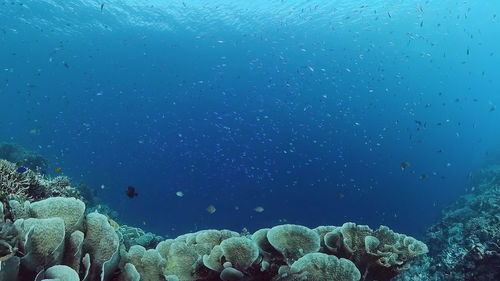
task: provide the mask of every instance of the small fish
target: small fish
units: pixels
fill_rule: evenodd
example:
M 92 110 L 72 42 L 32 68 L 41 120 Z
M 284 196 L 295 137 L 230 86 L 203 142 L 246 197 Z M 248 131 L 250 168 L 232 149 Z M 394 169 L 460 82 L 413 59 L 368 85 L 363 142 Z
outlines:
M 262 213 L 264 210 L 264 208 L 260 206 L 258 206 L 254 208 L 254 211 L 260 213 Z
M 388 11 L 387 13 L 388 17 L 391 18 L 393 17 L 391 15 Z
M 239 206 L 234 206 L 234 208 L 237 212 L 239 210 Z
M 209 205 L 206 209 L 206 211 L 210 214 L 212 214 L 216 212 L 216 208 L 212 205 Z
M 27 170 L 27 168 L 21 166 L 21 168 L 20 166 L 17 170 L 17 172 L 21 174 L 26 172 Z
M 346 196 L 344 194 L 340 193 L 338 193 L 337 196 L 338 199 L 342 199 Z
M 29 131 L 30 134 L 35 135 L 39 135 L 40 133 L 40 129 L 36 128 L 32 129 Z
M 101 189 L 105 189 L 105 185 L 102 184 L 100 187 Z
M 56 168 L 55 171 L 56 173 L 60 173 L 62 170 L 62 168 L 60 167 Z
M 410 163 L 405 161 L 406 162 L 402 162 L 400 166 L 402 171 L 403 171 L 407 168 L 410 167 L 411 164 Z
M 103 12 L 104 4 L 103 2 L 100 7 L 101 12 Z
M 420 179 L 423 180 L 424 180 L 428 177 L 427 174 L 421 174 Z
M 135 192 L 135 188 L 132 186 L 128 186 L 127 191 L 126 189 L 126 194 L 129 198 L 133 198 L 137 196 L 139 195 L 137 194 L 139 193 Z
M 181 191 L 177 191 L 176 194 L 176 196 L 181 197 L 185 196 L 183 195 L 185 194 Z

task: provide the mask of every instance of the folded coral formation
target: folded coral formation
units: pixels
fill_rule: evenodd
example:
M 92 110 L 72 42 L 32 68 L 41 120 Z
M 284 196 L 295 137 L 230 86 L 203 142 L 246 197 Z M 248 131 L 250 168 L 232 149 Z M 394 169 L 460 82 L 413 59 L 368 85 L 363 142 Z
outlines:
M 16 164 L 0 159 L 0 252 L 0 281 L 49 280 L 76 280 L 91 281 L 95 280 L 164 281 L 211 281 L 220 280 L 225 281 L 242 280 L 297 281 L 341 280 L 345 281 L 372 280 L 388 280 L 407 268 L 409 261 L 428 252 L 426 245 L 411 237 L 395 233 L 383 225 L 375 231 L 366 226 L 347 223 L 341 226 L 321 226 L 314 229 L 299 225 L 287 224 L 259 230 L 252 234 L 223 230 L 204 230 L 165 240 L 161 237 L 130 226 L 120 225 L 107 215 L 97 212 L 106 209 L 85 206 L 84 198 L 77 189 L 71 187 L 67 177 L 48 178 L 30 169 L 19 172 Z
M 225 230 L 204 230 L 161 241 L 153 249 L 150 238 L 145 238 L 144 246 L 137 242 L 145 233 L 129 227 L 120 227 L 106 216 L 95 212 L 85 215 L 85 204 L 80 200 L 69 197 L 54 197 L 33 203 L 26 201 L 22 204 L 12 199 L 8 204 L 13 214 L 13 223 L 3 216 L 3 206 L 0 202 L 1 218 L 0 244 L 1 254 L 0 280 L 18 281 L 27 280 L 145 280 L 149 281 L 186 280 L 267 280 L 271 281 L 320 280 L 388 280 L 405 268 L 410 260 L 427 252 L 425 244 L 405 235 L 395 233 L 383 226 L 374 231 L 366 226 L 347 223 L 340 227 L 326 226 L 311 229 L 304 226 L 288 224 L 259 230 L 252 235 Z

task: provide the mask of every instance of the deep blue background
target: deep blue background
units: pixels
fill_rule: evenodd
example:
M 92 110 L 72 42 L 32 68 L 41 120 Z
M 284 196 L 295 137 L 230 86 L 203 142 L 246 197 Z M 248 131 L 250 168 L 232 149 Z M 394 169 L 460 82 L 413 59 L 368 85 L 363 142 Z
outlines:
M 239 231 L 246 226 L 250 231 L 284 222 L 313 226 L 351 221 L 376 227 L 382 223 L 398 231 L 420 237 L 428 226 L 438 219 L 443 207 L 465 191 L 472 175 L 480 168 L 486 154 L 498 147 L 500 113 L 495 106 L 500 104 L 500 50 L 498 44 L 500 5 L 494 1 L 469 2 L 459 1 L 64 1 L 63 7 L 51 1 L 10 1 L 0 1 L 0 141 L 16 142 L 49 158 L 52 170 L 60 166 L 75 184 L 88 183 L 108 205 L 119 211 L 122 222 L 162 234 L 174 235 L 203 228 L 228 228 Z M 139 197 L 129 200 L 124 192 L 128 184 L 136 187 Z M 404 160 L 412 164 L 405 172 L 399 166 Z M 218 209 L 213 215 L 205 210 L 211 203 Z M 265 210 L 259 214 L 252 209 L 261 205 Z M 186 196 L 177 198 L 175 191 L 182 191 Z

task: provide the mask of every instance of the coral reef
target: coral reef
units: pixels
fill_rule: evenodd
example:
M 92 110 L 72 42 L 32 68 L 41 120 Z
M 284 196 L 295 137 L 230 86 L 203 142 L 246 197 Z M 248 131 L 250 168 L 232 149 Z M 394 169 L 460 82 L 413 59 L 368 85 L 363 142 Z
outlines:
M 109 218 L 116 221 L 118 220 L 119 216 L 118 212 L 110 207 L 109 205 L 102 203 L 96 203 L 101 201 L 98 197 L 93 197 L 94 201 L 93 202 L 89 202 L 86 197 L 84 192 L 84 194 L 81 194 L 83 198 L 78 198 L 83 201 L 87 207 L 86 210 L 86 214 L 92 213 L 93 212 L 97 212 L 101 214 L 105 215 Z M 79 187 L 78 190 L 80 193 L 81 189 Z
M 63 176 L 52 178 L 47 178 L 41 174 L 28 169 L 22 173 L 18 172 L 18 168 L 17 165 L 6 160 L 0 159 L 0 201 L 6 204 L 7 200 L 14 199 L 21 202 L 28 201 L 35 201 L 52 197 L 61 196 L 66 197 L 70 196 L 80 198 L 79 191 L 70 186 L 70 182 L 68 178 Z
M 214 281 L 257 280 L 282 281 L 353 280 L 387 280 L 407 269 L 410 261 L 428 252 L 426 245 L 410 237 L 396 233 L 383 226 L 374 231 L 367 226 L 346 223 L 342 226 L 323 226 L 313 229 L 298 225 L 287 224 L 259 230 L 252 234 L 247 232 L 239 233 L 227 230 L 206 230 L 185 234 L 173 239 L 166 239 L 140 229 L 117 224 L 113 210 L 103 205 L 88 207 L 86 203 L 95 201 L 91 190 L 81 189 L 92 195 L 88 198 L 82 196 L 78 189 L 71 187 L 68 177 L 48 178 L 31 169 L 19 171 L 19 165 L 0 159 L 0 280 L 22 281 L 27 280 L 123 280 L 152 281 L 199 280 Z
M 102 204 L 97 196 L 97 194 L 96 190 L 83 183 L 81 183 L 77 188 L 82 200 L 89 208 L 87 208 L 87 213 L 90 213 L 96 211 L 97 209 L 99 213 L 105 214 L 115 219 L 119 216 L 118 215 L 114 210 L 112 210 L 107 206 L 104 204 Z M 112 211 L 116 213 L 116 216 L 115 214 L 111 215 Z M 108 208 L 107 210 L 101 209 L 103 208 Z
M 147 233 L 142 230 L 142 229 L 129 226 L 125 225 L 120 225 L 117 231 L 119 235 L 122 242 L 127 250 L 131 247 L 135 245 L 139 245 L 147 249 L 151 249 L 156 247 L 164 238 L 149 232 Z
M 48 167 L 48 161 L 41 156 L 35 153 L 26 150 L 22 147 L 16 144 L 10 143 L 0 143 L 0 159 L 3 159 L 21 165 L 34 171 L 41 170 L 46 170 Z
M 144 280 L 148 281 L 175 280 L 205 280 L 209 281 L 256 280 L 283 281 L 310 280 L 390 280 L 379 272 L 394 274 L 404 269 L 408 261 L 427 252 L 425 244 L 404 235 L 394 233 L 384 226 L 374 231 L 366 226 L 347 223 L 340 227 L 324 226 L 313 229 L 297 225 L 282 225 L 260 230 L 251 235 L 247 233 L 240 234 L 229 230 L 205 230 L 182 235 L 174 239 L 168 239 L 156 243 L 160 238 L 131 227 L 119 226 L 107 217 L 96 212 L 86 214 L 84 203 L 78 199 L 65 197 L 55 197 L 32 203 L 26 201 L 22 204 L 14 200 L 9 201 L 15 222 L 4 218 L 1 211 L 0 251 L 1 255 L 0 280 L 41 280 L 48 279 L 71 280 Z
M 491 165 L 486 168 L 476 177 L 469 193 L 463 196 L 446 209 L 444 211 L 444 216 L 440 222 L 429 229 L 426 241 L 430 248 L 429 256 L 422 258 L 412 265 L 412 268 L 397 278 L 398 281 L 417 281 L 421 280 L 431 281 L 435 280 L 444 281 L 473 281 L 500 280 L 500 165 Z

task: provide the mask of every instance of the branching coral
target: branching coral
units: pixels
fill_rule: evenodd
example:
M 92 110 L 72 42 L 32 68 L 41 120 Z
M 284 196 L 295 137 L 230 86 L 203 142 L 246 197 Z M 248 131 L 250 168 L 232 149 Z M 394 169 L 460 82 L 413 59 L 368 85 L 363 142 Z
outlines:
M 70 187 L 69 179 L 65 177 L 47 178 L 40 174 L 28 169 L 22 173 L 18 172 L 18 168 L 17 165 L 6 160 L 0 159 L 0 198 L 4 197 L 3 203 L 6 203 L 6 200 L 13 199 L 20 201 L 36 201 L 56 196 L 69 197 L 67 196 L 79 197 L 78 191 Z
M 32 170 L 28 170 L 23 173 L 19 173 L 15 164 L 5 160 L 0 159 L 0 192 L 8 195 L 9 197 L 19 199 L 30 200 L 30 201 L 34 199 L 33 194 L 39 193 L 39 186 L 36 180 L 36 175 Z

